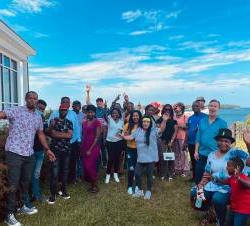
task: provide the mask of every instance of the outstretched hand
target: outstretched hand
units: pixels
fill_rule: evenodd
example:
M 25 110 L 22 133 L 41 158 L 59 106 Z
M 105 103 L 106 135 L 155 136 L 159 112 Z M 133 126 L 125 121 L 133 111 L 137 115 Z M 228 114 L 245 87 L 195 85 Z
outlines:
M 91 89 L 91 87 L 88 83 L 86 86 L 86 92 L 89 93 Z

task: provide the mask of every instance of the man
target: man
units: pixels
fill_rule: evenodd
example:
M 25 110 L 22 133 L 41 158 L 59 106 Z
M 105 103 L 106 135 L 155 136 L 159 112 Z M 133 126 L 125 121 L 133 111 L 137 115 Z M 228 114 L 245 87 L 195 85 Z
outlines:
M 187 138 L 188 144 L 188 148 L 191 160 L 192 166 L 192 181 L 195 180 L 195 165 L 196 161 L 194 157 L 195 147 L 196 134 L 197 134 L 199 123 L 201 119 L 207 116 L 206 114 L 201 112 L 200 108 L 200 104 L 199 101 L 194 101 L 192 105 L 193 115 L 188 118 L 187 126 L 188 128 L 187 135 L 188 133 L 188 140 Z
M 41 194 L 40 183 L 40 174 L 44 158 L 44 150 L 42 145 L 39 139 L 37 134 L 36 133 L 34 144 L 34 151 L 35 163 L 32 178 L 32 194 L 35 201 L 43 201 L 43 198 Z M 47 125 L 45 122 L 44 112 L 46 108 L 47 104 L 45 101 L 40 99 L 41 100 L 38 100 L 36 111 L 39 116 L 41 116 L 43 122 L 44 128 L 45 130 L 47 126 Z
M 71 145 L 71 150 L 76 150 L 79 145 L 79 144 L 81 141 L 80 129 L 79 125 L 79 121 L 76 113 L 72 110 L 68 110 L 67 113 L 66 118 L 72 122 L 73 124 L 73 133 L 72 137 L 70 141 Z M 69 182 L 71 183 L 75 183 L 76 181 L 76 156 L 74 151 L 71 154 L 69 178 Z M 62 97 L 61 100 L 61 104 L 64 104 L 70 107 L 70 98 L 68 97 Z M 54 112 L 50 115 L 49 122 L 49 124 L 51 120 L 57 117 L 59 117 L 59 111 L 52 111 Z
M 71 147 L 70 140 L 72 136 L 73 125 L 71 121 L 66 118 L 69 109 L 69 105 L 62 103 L 59 109 L 59 116 L 51 120 L 49 128 L 50 134 L 52 139 L 51 142 L 51 148 L 56 157 L 56 161 L 50 163 L 50 189 L 51 195 L 48 201 L 49 204 L 54 204 L 56 199 L 57 189 L 57 184 L 60 171 L 61 173 L 61 181 L 62 185 L 61 190 L 62 192 L 61 197 L 66 200 L 70 198 L 69 194 L 67 192 L 67 185 L 69 166 Z
M 79 145 L 75 145 L 75 149 L 71 150 L 71 160 L 70 165 L 72 168 L 70 169 L 70 173 L 69 177 L 71 181 L 75 182 L 82 177 L 83 171 L 82 160 L 81 162 L 80 155 L 80 143 L 77 144 Z M 73 100 L 72 107 L 73 111 L 77 114 L 80 131 L 80 135 L 82 141 L 83 138 L 82 129 L 82 124 L 85 117 L 85 114 L 79 110 L 81 110 L 81 102 L 77 100 L 75 100 L 74 102 Z M 76 173 L 75 170 L 73 168 L 75 164 L 76 161 Z
M 207 162 L 207 158 L 209 154 L 210 153 L 217 150 L 217 144 L 214 138 L 218 133 L 220 128 L 221 129 L 227 128 L 227 123 L 222 119 L 218 117 L 218 112 L 220 108 L 220 103 L 219 101 L 214 99 L 209 102 L 208 111 L 209 109 L 209 115 L 200 120 L 197 135 L 196 137 L 195 152 L 194 156 L 196 160 L 195 179 L 195 183 L 198 184 L 202 178 L 205 168 Z
M 5 219 L 5 223 L 11 226 L 21 226 L 20 222 L 16 220 L 14 213 L 16 212 L 16 193 L 19 187 L 20 182 L 22 193 L 23 206 L 20 210 L 20 213 L 29 214 L 29 215 L 37 213 L 38 211 L 31 203 L 29 199 L 29 193 L 28 195 L 34 164 L 34 152 L 33 148 L 35 135 L 37 133 L 40 141 L 48 155 L 50 161 L 54 161 L 55 157 L 49 148 L 43 129 L 43 125 L 42 118 L 35 112 L 38 100 L 38 94 L 33 91 L 29 91 L 25 96 L 26 105 L 24 106 L 14 107 L 0 112 L 0 119 L 8 119 L 10 124 L 9 129 L 9 135 L 5 146 L 6 162 L 8 169 L 8 182 L 10 190 L 7 195 L 7 211 Z
M 206 102 L 204 97 L 197 97 L 196 100 L 196 102 L 197 100 L 200 106 L 200 111 L 206 114 L 208 114 L 208 110 L 205 106 L 205 102 Z
M 97 105 L 96 112 L 96 117 L 101 123 L 102 127 L 100 137 L 101 156 L 101 160 L 103 168 L 106 168 L 107 166 L 107 152 L 105 147 L 105 143 L 107 132 L 107 125 L 106 121 L 108 113 L 104 103 L 103 99 L 99 97 L 99 98 L 96 99 L 96 107 Z

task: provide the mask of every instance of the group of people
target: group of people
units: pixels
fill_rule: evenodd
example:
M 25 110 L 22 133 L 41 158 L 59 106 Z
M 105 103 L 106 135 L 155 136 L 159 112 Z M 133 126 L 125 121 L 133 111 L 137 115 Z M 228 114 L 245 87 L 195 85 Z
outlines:
M 187 112 L 183 103 L 161 105 L 155 101 L 144 108 L 136 108 L 125 94 L 122 107 L 118 102 L 120 95 L 114 100 L 108 109 L 106 101 L 101 98 L 96 98 L 96 105 L 92 104 L 90 98 L 90 89 L 87 89 L 87 104 L 82 106 L 80 100 L 73 101 L 71 110 L 71 102 L 69 97 L 62 97 L 58 110 L 52 112 L 47 122 L 44 115 L 47 104 L 44 100 L 38 99 L 38 94 L 30 90 L 26 95 L 26 106 L 14 107 L 0 112 L 0 119 L 9 119 L 9 135 L 5 146 L 8 175 L 9 191 L 7 197 L 7 209 L 5 221 L 8 225 L 17 226 L 21 225 L 15 216 L 16 210 L 16 192 L 21 187 L 23 205 L 17 212 L 28 214 L 34 214 L 38 211 L 31 201 L 29 190 L 31 186 L 33 200 L 44 201 L 40 187 L 39 179 L 45 153 L 48 157 L 50 174 L 50 197 L 46 201 L 50 204 L 54 204 L 58 195 L 66 200 L 71 198 L 66 187 L 68 183 L 76 183 L 79 179 L 83 179 L 90 184 L 88 191 L 95 194 L 99 191 L 98 180 L 99 170 L 102 166 L 106 171 L 105 184 L 109 184 L 112 177 L 116 184 L 120 182 L 119 173 L 121 168 L 127 168 L 127 193 L 134 197 L 142 197 L 146 200 L 151 200 L 154 174 L 158 174 L 161 180 L 169 182 L 178 176 L 187 177 L 191 171 L 191 179 L 195 184 L 191 192 L 191 199 L 196 209 L 203 210 L 207 212 L 201 223 L 206 226 L 209 222 L 208 216 L 213 208 L 215 209 L 216 223 L 222 226 L 226 224 L 227 205 L 231 202 L 230 225 L 236 226 L 245 225 L 250 213 L 250 180 L 248 176 L 248 165 L 250 161 L 248 153 L 231 147 L 234 142 L 233 134 L 227 127 L 227 123 L 219 117 L 220 102 L 215 99 L 210 101 L 206 109 L 204 97 L 199 97 L 192 103 L 192 112 Z M 250 132 L 246 131 L 244 135 L 244 140 L 250 152 Z M 146 189 L 143 189 L 142 180 L 145 173 L 147 180 Z M 172 156 L 169 160 L 166 156 Z

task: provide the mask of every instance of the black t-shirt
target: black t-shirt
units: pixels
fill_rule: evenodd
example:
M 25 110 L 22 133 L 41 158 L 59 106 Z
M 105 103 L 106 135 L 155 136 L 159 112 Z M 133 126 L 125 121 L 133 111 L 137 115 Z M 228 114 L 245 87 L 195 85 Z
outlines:
M 168 119 L 166 123 L 166 127 L 160 138 L 167 143 L 169 143 L 171 140 L 175 131 L 175 125 L 177 125 L 177 121 L 172 119 Z M 162 117 L 157 120 L 157 124 L 159 124 L 163 121 Z

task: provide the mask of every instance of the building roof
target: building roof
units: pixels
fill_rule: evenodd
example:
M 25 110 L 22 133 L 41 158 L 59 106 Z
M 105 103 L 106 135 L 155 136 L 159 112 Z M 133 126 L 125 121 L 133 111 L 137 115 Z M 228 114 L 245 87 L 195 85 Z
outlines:
M 27 56 L 31 56 L 36 54 L 36 51 L 23 39 L 11 28 L 2 20 L 0 18 L 0 36 L 2 31 L 11 41 L 13 41 L 18 44 L 19 48 L 23 48 L 22 49 L 25 53 Z

